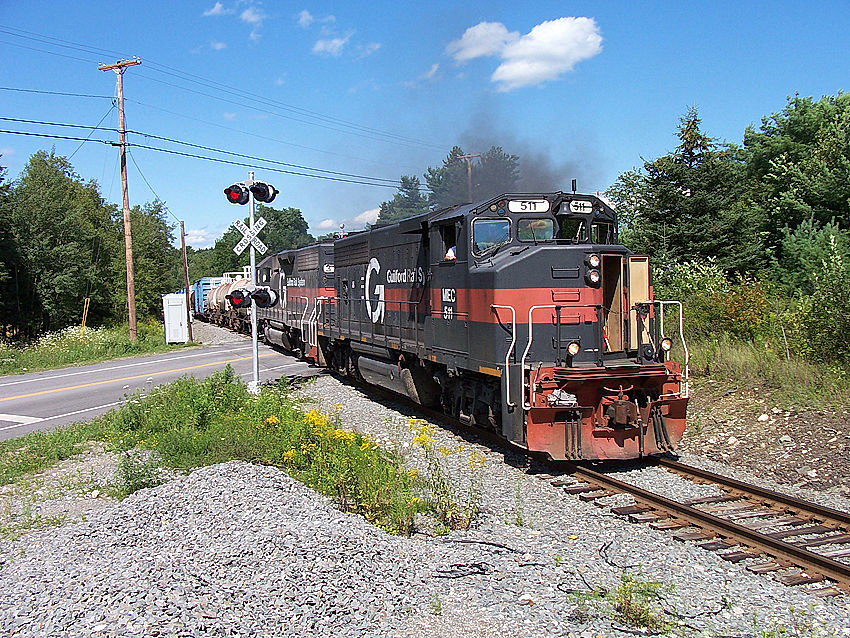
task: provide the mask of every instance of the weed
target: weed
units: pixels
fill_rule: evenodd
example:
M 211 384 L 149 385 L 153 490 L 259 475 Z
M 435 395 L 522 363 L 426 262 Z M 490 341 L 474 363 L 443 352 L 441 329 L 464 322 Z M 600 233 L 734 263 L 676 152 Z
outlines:
M 442 615 L 442 602 L 438 594 L 435 591 L 432 595 L 429 607 L 432 614 L 437 615 Z
M 654 610 L 655 605 L 665 587 L 659 582 L 641 580 L 631 574 L 622 574 L 621 582 L 615 591 L 608 594 L 609 598 L 619 619 L 629 626 L 643 628 L 652 631 L 665 632 L 669 630 L 672 625 L 665 618 L 663 610 Z
M 617 621 L 629 626 L 655 633 L 665 633 L 671 629 L 672 623 L 667 619 L 663 610 L 657 608 L 657 604 L 663 593 L 671 587 L 658 582 L 643 580 L 631 574 L 622 574 L 619 586 L 614 590 L 596 589 L 589 593 L 578 593 L 572 594 L 578 608 L 573 612 L 576 617 L 587 618 L 590 614 L 589 609 L 590 605 L 614 612 Z
M 461 480 L 450 472 L 447 462 L 449 456 L 461 454 L 464 449 L 463 445 L 453 449 L 435 446 L 433 434 L 434 427 L 419 419 L 409 419 L 408 427 L 414 433 L 413 442 L 414 447 L 420 449 L 427 466 L 424 482 L 428 495 L 428 499 L 438 518 L 438 532 L 441 528 L 456 529 L 468 529 L 478 513 L 481 499 L 481 482 L 480 471 L 486 461 L 483 455 L 475 451 L 471 452 L 467 460 L 468 474 L 465 478 L 467 483 L 465 496 L 461 497 Z
M 555 555 L 554 558 L 554 562 L 556 567 L 560 566 L 563 562 L 563 558 L 559 555 Z
M 524 527 L 523 508 L 521 488 L 522 487 L 520 478 L 516 481 L 515 500 L 515 524 L 519 527 Z
M 151 456 L 142 455 L 137 452 L 129 451 L 123 455 L 117 466 L 115 480 L 108 491 L 116 498 L 122 499 L 142 489 L 154 487 L 164 482 L 161 465 Z

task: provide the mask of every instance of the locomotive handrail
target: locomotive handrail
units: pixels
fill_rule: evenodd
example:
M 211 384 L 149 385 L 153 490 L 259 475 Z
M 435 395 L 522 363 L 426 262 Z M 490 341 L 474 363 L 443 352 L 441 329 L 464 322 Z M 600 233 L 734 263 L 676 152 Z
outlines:
M 684 397 L 689 397 L 689 351 L 686 342 L 684 333 L 683 308 L 681 301 L 663 301 L 655 300 L 655 303 L 659 305 L 659 315 L 662 337 L 665 335 L 664 326 L 664 305 L 678 306 L 679 312 L 679 333 L 683 345 L 684 355 L 683 375 L 684 393 Z M 668 351 L 665 356 L 665 360 L 669 360 L 670 352 Z
M 528 338 L 528 342 L 523 354 L 521 361 L 521 369 L 523 377 L 523 410 L 531 410 L 534 398 L 534 390 L 532 385 L 531 388 L 530 401 L 526 403 L 526 391 L 525 393 L 526 384 L 525 369 L 526 359 L 531 347 L 533 339 L 533 326 L 532 315 L 534 310 L 560 307 L 560 304 L 548 304 L 546 305 L 534 305 L 529 308 L 528 317 L 528 327 L 529 331 Z
M 509 360 L 516 343 L 516 312 L 513 306 L 492 304 L 491 309 L 495 312 L 498 320 L 498 311 L 495 309 L 502 308 L 510 310 L 512 315 L 512 329 L 510 346 L 506 355 L 505 360 L 506 388 L 506 404 L 510 407 L 515 408 L 517 404 L 511 401 L 510 392 L 510 371 Z

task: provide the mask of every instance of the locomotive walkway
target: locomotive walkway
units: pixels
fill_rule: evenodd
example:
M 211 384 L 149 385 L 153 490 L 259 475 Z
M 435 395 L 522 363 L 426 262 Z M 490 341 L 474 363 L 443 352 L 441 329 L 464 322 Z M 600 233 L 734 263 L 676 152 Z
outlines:
M 0 377 L 0 440 L 14 438 L 36 430 L 49 430 L 75 421 L 91 419 L 118 405 L 134 392 L 170 382 L 184 375 L 193 375 L 198 378 L 206 377 L 230 364 L 244 380 L 251 377 L 251 344 L 248 339 L 241 342 L 207 346 L 140 357 L 108 361 L 91 365 L 38 372 L 29 374 Z M 260 344 L 260 381 L 286 376 L 314 374 L 317 369 L 304 362 Z

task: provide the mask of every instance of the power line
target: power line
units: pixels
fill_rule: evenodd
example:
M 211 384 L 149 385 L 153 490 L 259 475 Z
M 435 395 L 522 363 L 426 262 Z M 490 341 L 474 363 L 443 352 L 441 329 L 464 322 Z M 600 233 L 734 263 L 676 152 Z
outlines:
M 113 104 L 100 120 L 97 125 L 93 128 L 91 132 L 87 138 L 88 139 L 93 135 L 95 130 L 99 130 L 99 126 L 114 109 L 115 105 Z M 77 152 L 81 149 L 85 142 L 81 142 L 68 158 L 68 160 L 72 159 Z
M 390 179 L 342 172 L 295 164 L 287 162 L 249 155 L 161 136 L 127 129 L 127 133 L 132 133 L 145 137 L 182 145 L 194 148 L 257 161 L 266 162 L 283 166 L 332 175 L 368 180 L 372 182 L 386 182 L 395 187 L 399 181 Z M 0 121 L 9 121 L 23 123 L 70 128 L 79 128 L 97 130 L 101 130 L 114 132 L 118 129 L 110 128 L 100 129 L 96 126 L 82 125 L 0 116 Z
M 359 179 L 350 179 L 325 175 L 319 175 L 260 165 L 253 163 L 240 162 L 206 156 L 139 144 L 128 143 L 127 146 L 139 148 L 216 163 L 251 168 L 284 174 L 338 182 L 393 188 L 397 188 L 397 185 L 386 184 L 373 181 L 366 181 Z M 83 141 L 98 142 L 113 146 L 118 144 L 111 141 L 70 136 L 0 129 L 0 133 L 52 139 L 58 139 L 74 141 Z M 385 178 L 365 178 L 373 180 L 379 180 Z
M 155 191 L 149 182 L 136 161 L 132 153 L 128 151 L 128 154 L 143 180 L 155 198 L 155 200 L 159 201 L 163 208 L 179 223 L 181 220 L 177 218 Z
M 87 94 L 73 93 L 53 91 L 20 88 L 14 87 L 0 87 L 0 90 L 15 92 L 19 92 L 39 94 L 64 96 L 71 97 L 93 98 L 108 99 L 113 100 L 114 96 Z

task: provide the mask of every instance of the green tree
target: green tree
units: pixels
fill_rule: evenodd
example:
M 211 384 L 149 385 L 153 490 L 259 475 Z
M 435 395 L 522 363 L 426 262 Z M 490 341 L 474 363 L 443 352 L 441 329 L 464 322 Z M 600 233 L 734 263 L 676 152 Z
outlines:
M 467 167 L 466 161 L 459 158 L 465 154 L 461 147 L 455 145 L 443 161 L 441 166 L 435 168 L 429 167 L 426 171 L 424 176 L 427 186 L 430 191 L 429 198 L 429 205 L 433 208 L 441 208 L 468 202 L 469 198 L 468 190 Z
M 519 182 L 520 171 L 519 162 L 519 156 L 506 154 L 500 146 L 493 146 L 478 159 L 472 166 L 473 200 L 477 201 L 496 196 L 502 193 L 515 191 Z
M 418 177 L 405 175 L 400 178 L 400 184 L 398 191 L 390 201 L 381 203 L 377 223 L 390 223 L 428 212 L 428 199 L 420 192 L 421 186 Z
M 633 250 L 650 254 L 659 262 L 684 261 L 712 256 L 725 271 L 752 272 L 760 270 L 766 263 L 762 234 L 763 220 L 747 205 L 744 154 L 736 145 L 719 143 L 702 132 L 700 119 L 696 108 L 692 106 L 680 120 L 677 134 L 680 142 L 674 152 L 651 161 L 645 161 L 642 169 L 623 173 L 607 193 L 616 203 L 625 228 L 622 238 Z
M 94 182 L 82 183 L 67 159 L 52 152 L 39 151 L 32 156 L 4 205 L 4 212 L 6 241 L 14 244 L 13 265 L 10 274 L 16 316 L 11 321 L 26 339 L 44 330 L 56 329 L 80 321 L 84 296 L 92 296 L 90 314 L 93 322 L 102 321 L 111 314 L 113 290 L 109 268 L 116 241 L 111 215 L 114 209 L 104 203 Z
M 786 229 L 795 229 L 809 220 L 821 227 L 834 221 L 842 229 L 850 228 L 850 95 L 841 93 L 836 96 L 827 96 L 817 100 L 797 95 L 789 99 L 783 111 L 764 118 L 758 132 L 752 126 L 745 131 L 744 144 L 747 154 L 747 168 L 752 198 L 765 213 L 770 246 L 779 254 Z
M 182 267 L 182 258 L 179 250 L 173 246 L 174 238 L 174 225 L 169 223 L 163 202 L 157 201 L 132 208 L 130 215 L 133 251 L 134 282 L 137 313 L 141 316 L 156 317 L 160 315 L 162 310 L 162 295 L 183 288 Z M 124 314 L 126 306 L 126 264 L 123 251 L 123 231 L 121 237 L 122 252 L 115 259 L 114 267 L 116 288 L 121 291 L 117 296 L 119 316 Z M 123 230 L 123 215 L 116 214 L 115 224 L 117 230 Z

